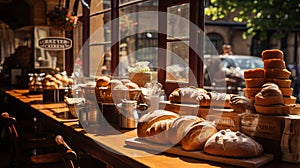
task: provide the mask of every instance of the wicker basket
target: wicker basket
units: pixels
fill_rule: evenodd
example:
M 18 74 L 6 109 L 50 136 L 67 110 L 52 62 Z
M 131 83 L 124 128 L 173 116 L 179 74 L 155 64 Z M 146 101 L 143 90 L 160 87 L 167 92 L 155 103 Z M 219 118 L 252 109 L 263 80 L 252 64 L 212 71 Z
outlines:
M 110 88 L 104 87 L 96 87 L 95 90 L 96 98 L 98 103 L 120 103 L 123 99 L 132 100 L 136 100 L 138 101 L 142 92 L 141 93 L 141 89 L 120 90 L 111 90 Z

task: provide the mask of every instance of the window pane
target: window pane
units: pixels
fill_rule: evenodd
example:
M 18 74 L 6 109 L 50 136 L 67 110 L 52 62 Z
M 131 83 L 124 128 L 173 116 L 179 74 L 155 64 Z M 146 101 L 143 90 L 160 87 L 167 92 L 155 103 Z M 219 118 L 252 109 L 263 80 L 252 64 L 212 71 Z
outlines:
M 110 16 L 110 12 L 105 13 L 97 15 L 90 18 L 90 22 L 92 23 L 90 27 L 90 37 L 89 41 L 90 53 L 90 74 L 91 76 L 98 75 L 96 76 L 103 75 L 110 75 L 111 67 L 110 68 L 111 57 L 110 53 L 111 43 L 111 31 Z
M 170 7 L 167 10 L 168 14 L 167 15 L 167 35 L 168 39 L 173 38 L 188 38 L 189 36 L 189 11 L 190 11 L 189 7 L 189 3 L 185 3 L 185 4 L 178 5 Z
M 92 0 L 90 5 L 91 7 L 90 14 L 93 14 L 103 10 L 111 8 L 111 0 Z
M 188 41 L 181 41 L 177 42 L 168 42 L 167 45 L 167 75 L 166 77 L 167 81 L 175 81 L 188 82 L 188 77 L 189 63 L 188 59 L 189 59 L 189 45 Z
M 158 28 L 158 21 L 157 12 L 152 12 L 158 10 L 158 6 L 149 6 L 149 3 L 153 4 L 157 4 L 157 0 L 140 3 L 122 8 L 120 10 L 120 17 L 119 21 L 120 27 L 120 56 L 119 71 L 121 76 L 128 76 L 128 66 L 134 66 L 136 62 L 144 61 L 148 61 L 150 66 L 151 70 L 156 70 L 157 64 L 157 44 L 158 38 L 157 34 Z

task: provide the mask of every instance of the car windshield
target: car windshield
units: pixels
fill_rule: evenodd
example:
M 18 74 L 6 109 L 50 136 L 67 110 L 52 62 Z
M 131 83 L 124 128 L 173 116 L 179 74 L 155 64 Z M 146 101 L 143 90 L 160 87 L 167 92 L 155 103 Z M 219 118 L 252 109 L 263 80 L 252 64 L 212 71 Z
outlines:
M 244 70 L 258 68 L 263 68 L 263 63 L 261 59 L 259 58 L 243 58 L 239 57 L 241 58 L 235 58 L 235 61 L 238 65 L 240 69 Z

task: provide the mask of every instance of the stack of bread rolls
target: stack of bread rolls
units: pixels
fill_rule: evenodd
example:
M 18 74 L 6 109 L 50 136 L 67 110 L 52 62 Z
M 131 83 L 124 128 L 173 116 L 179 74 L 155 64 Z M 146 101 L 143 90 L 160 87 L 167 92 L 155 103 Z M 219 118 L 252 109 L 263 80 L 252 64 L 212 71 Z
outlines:
M 289 86 L 291 86 L 291 81 L 289 78 L 291 73 L 286 69 L 286 65 L 284 59 L 283 61 L 284 56 L 282 51 L 277 49 L 272 49 L 270 50 L 266 50 L 262 52 L 262 59 L 264 63 L 264 69 L 260 68 L 253 69 L 247 70 L 244 73 L 246 88 L 244 89 L 245 93 L 245 96 L 254 101 L 255 107 L 256 112 L 266 114 L 287 114 L 286 105 L 294 104 L 296 102 L 296 98 L 292 95 L 293 89 Z
M 202 150 L 207 153 L 219 156 L 240 157 L 253 157 L 261 155 L 264 151 L 262 146 L 251 138 L 239 132 L 234 132 L 228 129 L 219 131 L 216 129 L 214 124 L 202 118 L 195 116 L 186 115 L 180 116 L 172 112 L 164 110 L 156 110 L 147 113 L 140 118 L 138 124 L 137 129 L 137 133 L 138 137 L 144 139 L 149 142 L 159 144 L 181 145 L 182 149 L 187 151 Z
M 265 75 L 265 82 L 271 82 L 277 84 L 282 93 L 284 102 L 284 104 L 293 104 L 296 102 L 296 98 L 292 95 L 293 89 L 289 86 L 291 86 L 291 81 L 289 78 L 291 74 L 286 68 L 285 62 L 283 59 L 283 52 L 280 50 L 274 49 L 272 50 L 266 50 L 262 52 L 262 59 L 264 63 Z

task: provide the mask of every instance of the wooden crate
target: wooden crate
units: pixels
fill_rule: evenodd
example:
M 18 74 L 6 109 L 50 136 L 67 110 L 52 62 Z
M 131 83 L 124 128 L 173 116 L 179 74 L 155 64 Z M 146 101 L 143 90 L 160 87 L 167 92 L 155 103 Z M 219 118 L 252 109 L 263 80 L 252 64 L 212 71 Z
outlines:
M 273 115 L 251 114 L 244 114 L 241 118 L 241 131 L 246 134 L 252 137 L 261 144 L 262 144 L 264 148 L 267 153 L 271 153 L 275 155 L 275 158 L 290 162 L 296 163 L 300 163 L 300 142 L 299 144 L 300 136 L 300 115 L 277 116 Z

